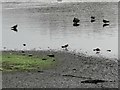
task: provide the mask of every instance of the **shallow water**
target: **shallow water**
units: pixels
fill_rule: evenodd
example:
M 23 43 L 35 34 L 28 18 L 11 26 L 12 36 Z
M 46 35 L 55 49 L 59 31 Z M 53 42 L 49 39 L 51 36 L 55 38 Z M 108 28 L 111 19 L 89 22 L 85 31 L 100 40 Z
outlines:
M 97 56 L 101 55 L 109 57 L 116 57 L 117 59 L 118 53 L 118 12 L 117 3 L 108 3 L 103 2 L 99 3 L 54 3 L 50 4 L 40 3 L 3 3 L 3 8 L 2 12 L 3 16 L 2 21 L 3 26 L 2 33 L 2 47 L 6 47 L 6 49 L 37 49 L 35 50 L 44 49 L 57 49 L 61 50 L 61 45 L 69 44 L 68 50 L 74 50 L 78 52 L 83 52 L 91 55 L 96 55 L 94 51 L 93 53 L 93 48 L 99 47 L 101 49 L 101 53 Z M 76 17 L 80 19 L 80 26 L 76 27 L 73 26 L 73 22 L 72 22 L 74 17 Z M 110 26 L 104 27 L 103 29 L 103 24 L 102 19 L 106 19 L 110 21 Z M 11 25 L 12 26 L 16 24 L 18 24 L 18 32 L 14 32 L 10 30 Z M 91 24 L 90 19 L 91 15 L 96 17 L 96 22 L 92 23 Z M 22 43 L 26 43 L 28 45 L 25 47 L 23 47 Z M 112 52 L 107 52 L 106 50 L 111 48 Z

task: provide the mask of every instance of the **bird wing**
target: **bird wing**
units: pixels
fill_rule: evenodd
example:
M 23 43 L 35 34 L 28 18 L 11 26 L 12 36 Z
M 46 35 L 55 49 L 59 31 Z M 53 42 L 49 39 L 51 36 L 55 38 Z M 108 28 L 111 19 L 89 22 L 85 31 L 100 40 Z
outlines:
M 74 22 L 78 22 L 81 21 L 77 18 L 74 18 L 73 21 Z
M 18 25 L 13 25 L 15 26 L 11 27 L 12 28 L 17 28 Z

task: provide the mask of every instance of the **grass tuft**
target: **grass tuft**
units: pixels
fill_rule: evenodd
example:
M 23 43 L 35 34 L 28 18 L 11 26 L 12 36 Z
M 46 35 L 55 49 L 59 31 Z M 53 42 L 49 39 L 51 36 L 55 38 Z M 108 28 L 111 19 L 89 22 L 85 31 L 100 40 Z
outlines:
M 56 61 L 53 61 L 56 59 L 53 57 L 47 57 L 49 56 L 41 57 L 43 56 L 39 57 L 35 56 L 35 55 L 33 56 L 18 54 L 6 52 L 4 54 L 3 52 L 1 56 L 0 54 L 0 57 L 2 57 L 2 62 L 1 60 L 2 64 L 2 69 L 0 70 L 5 71 L 17 71 L 30 70 L 34 70 L 39 69 L 43 70 L 44 69 L 48 69 L 54 67 L 56 65 Z M 47 60 L 42 60 L 45 59 Z

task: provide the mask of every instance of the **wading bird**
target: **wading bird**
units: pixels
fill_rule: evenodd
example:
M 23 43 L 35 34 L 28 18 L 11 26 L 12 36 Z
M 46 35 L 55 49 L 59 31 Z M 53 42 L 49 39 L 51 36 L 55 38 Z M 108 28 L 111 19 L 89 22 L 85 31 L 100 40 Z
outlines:
M 93 16 L 91 16 L 91 22 L 95 22 L 95 17 Z
M 74 23 L 78 23 L 80 20 L 78 18 L 74 18 L 73 21 Z
M 94 49 L 92 50 L 94 51 L 100 51 L 100 49 L 98 48 Z
M 61 47 L 67 51 L 68 51 L 67 47 L 70 45 L 67 44 L 62 46 Z
M 98 48 L 92 50 L 97 52 L 95 53 L 98 54 L 99 54 L 101 50 Z
M 11 30 L 18 32 L 17 27 L 19 25 L 15 25 L 11 27 Z
M 23 46 L 26 46 L 26 44 L 23 44 Z
M 106 50 L 109 52 L 111 52 L 111 50 Z
M 103 19 L 103 23 L 109 23 L 110 21 Z
M 91 19 L 95 19 L 95 17 L 93 16 L 91 16 Z
M 66 48 L 70 45 L 67 44 L 60 47 L 65 48 Z
M 80 24 L 79 25 L 80 20 L 78 18 L 74 18 L 73 21 L 73 26 L 79 26 Z

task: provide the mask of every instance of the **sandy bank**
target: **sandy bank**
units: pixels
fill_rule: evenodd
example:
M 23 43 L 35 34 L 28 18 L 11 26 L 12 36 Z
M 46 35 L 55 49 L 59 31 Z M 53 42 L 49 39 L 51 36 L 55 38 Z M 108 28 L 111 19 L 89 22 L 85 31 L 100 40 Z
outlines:
M 118 63 L 114 60 L 101 57 L 101 58 L 99 57 L 87 56 L 83 54 L 77 54 L 65 51 L 26 51 L 26 53 L 30 53 L 34 55 L 43 55 L 43 56 L 51 53 L 55 55 L 55 60 L 57 60 L 59 62 L 56 67 L 53 68 L 48 70 L 43 70 L 43 72 L 37 72 L 40 70 L 35 71 L 23 72 L 3 72 L 3 88 L 7 87 L 8 88 L 16 88 L 14 87 L 21 88 L 21 87 L 28 88 L 67 88 L 97 88 L 104 87 L 113 88 L 117 88 L 118 86 Z M 95 84 L 89 83 L 81 83 L 81 81 L 85 80 L 89 80 L 87 79 L 95 79 L 106 80 L 107 82 Z M 21 53 L 19 52 L 12 52 L 15 53 Z M 109 82 L 110 81 L 112 81 L 114 82 Z M 72 77 L 73 76 L 75 77 Z

